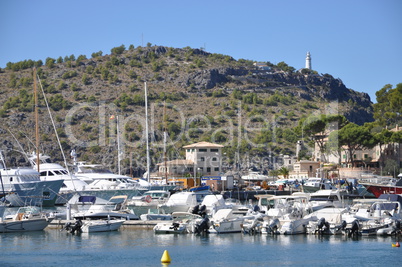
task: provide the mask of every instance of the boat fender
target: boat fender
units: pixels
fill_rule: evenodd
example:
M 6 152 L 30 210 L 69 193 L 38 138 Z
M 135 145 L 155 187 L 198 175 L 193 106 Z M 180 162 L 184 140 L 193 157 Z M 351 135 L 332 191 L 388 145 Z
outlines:
M 144 201 L 148 203 L 150 203 L 152 201 L 152 197 L 150 195 L 146 195 L 148 196 L 145 196 Z

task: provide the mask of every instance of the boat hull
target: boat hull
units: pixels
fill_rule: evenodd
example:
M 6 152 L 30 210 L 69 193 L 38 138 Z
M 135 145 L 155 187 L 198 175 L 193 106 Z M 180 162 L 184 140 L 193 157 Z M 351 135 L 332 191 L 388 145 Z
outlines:
M 9 202 L 10 206 L 19 207 L 27 205 L 36 206 L 42 206 L 49 207 L 54 206 L 60 189 L 63 183 L 63 180 L 55 180 L 53 181 L 45 181 L 29 182 L 18 184 L 14 184 L 9 188 L 5 188 L 5 191 L 7 191 L 6 200 Z M 3 194 L 0 194 L 0 198 L 4 196 Z
M 367 191 L 371 193 L 377 198 L 382 194 L 402 194 L 402 186 L 394 186 L 380 185 L 372 184 L 366 183 L 368 184 L 361 183 L 362 185 L 366 187 Z
M 36 219 L 32 219 L 16 221 L 12 220 L 13 221 L 5 221 L 1 223 L 0 224 L 0 232 L 3 233 L 16 232 L 37 231 L 41 231 L 45 229 L 48 225 L 50 221 L 48 219 L 44 218 L 40 218 Z
M 82 226 L 81 229 L 83 233 L 103 232 L 116 231 L 121 227 L 125 220 L 112 220 L 108 221 L 98 220 L 95 220 L 91 221 L 85 221 Z

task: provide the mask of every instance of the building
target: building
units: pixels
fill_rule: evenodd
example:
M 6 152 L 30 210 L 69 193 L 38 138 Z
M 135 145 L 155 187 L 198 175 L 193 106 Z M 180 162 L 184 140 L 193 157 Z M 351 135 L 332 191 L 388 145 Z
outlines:
M 186 160 L 193 161 L 195 167 L 197 171 L 203 175 L 211 175 L 209 176 L 219 175 L 222 171 L 222 151 L 223 145 L 215 144 L 207 142 L 200 142 L 190 145 L 185 146 L 182 148 L 186 149 Z
M 186 150 L 185 159 L 183 160 L 175 160 L 158 163 L 159 176 L 163 176 L 165 173 L 169 178 L 173 177 L 180 178 L 184 177 L 198 179 L 198 182 L 194 181 L 194 184 L 200 184 L 199 177 L 203 180 L 212 179 L 221 179 L 220 175 L 222 172 L 222 149 L 224 146 L 217 144 L 206 142 L 200 142 L 182 147 Z
M 307 179 L 310 177 L 316 177 L 317 170 L 319 170 L 320 166 L 320 162 L 304 160 L 299 161 L 293 164 L 293 171 L 289 172 L 289 179 L 299 179 L 297 180 Z

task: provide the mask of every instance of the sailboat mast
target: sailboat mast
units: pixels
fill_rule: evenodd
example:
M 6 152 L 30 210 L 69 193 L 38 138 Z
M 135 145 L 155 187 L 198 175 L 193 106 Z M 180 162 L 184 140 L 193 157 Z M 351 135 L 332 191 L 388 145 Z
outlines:
M 145 135 L 146 141 L 146 153 L 147 171 L 147 181 L 150 182 L 150 167 L 149 148 L 149 141 L 148 122 L 148 112 L 147 93 L 147 86 L 146 82 L 144 82 L 145 88 L 145 114 L 146 132 L 146 137 Z
M 118 155 L 118 174 L 121 175 L 121 163 L 120 165 L 121 157 L 121 153 L 120 142 L 120 138 L 119 121 L 119 116 L 116 116 L 116 123 L 117 139 Z
M 40 172 L 40 166 L 39 147 L 39 125 L 38 106 L 37 85 L 36 70 L 35 66 L 33 69 L 34 83 L 34 92 L 35 110 L 35 128 L 36 146 L 36 159 L 37 171 Z
M 167 166 L 167 151 L 166 147 L 167 139 L 167 135 L 166 118 L 166 102 L 164 102 L 164 134 L 163 139 L 164 145 L 163 150 L 164 148 L 164 162 L 165 176 L 165 180 L 166 186 L 168 183 Z

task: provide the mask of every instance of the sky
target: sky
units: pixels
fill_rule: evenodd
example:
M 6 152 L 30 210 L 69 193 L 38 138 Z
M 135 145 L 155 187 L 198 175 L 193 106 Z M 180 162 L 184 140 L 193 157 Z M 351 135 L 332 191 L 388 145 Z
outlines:
M 112 48 L 123 45 L 127 48 L 132 44 L 136 47 L 150 44 L 178 48 L 188 47 L 197 48 L 204 48 L 207 52 L 228 55 L 236 59 L 270 62 L 276 64 L 283 61 L 296 69 L 304 68 L 306 54 L 309 50 L 312 60 L 312 69 L 321 74 L 327 73 L 342 80 L 347 87 L 356 91 L 369 93 L 372 101 L 376 102 L 375 92 L 390 83 L 393 87 L 402 82 L 402 1 L 398 0 L 256 0 L 215 0 L 191 1 L 187 0 L 151 1 L 125 0 L 70 0 L 66 1 L 48 0 L 0 0 L 0 68 L 4 68 L 8 62 L 17 62 L 29 59 L 45 61 L 47 57 L 55 58 L 73 55 L 85 55 L 89 58 L 93 52 L 102 51 L 104 55 L 109 54 Z

